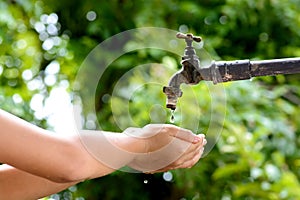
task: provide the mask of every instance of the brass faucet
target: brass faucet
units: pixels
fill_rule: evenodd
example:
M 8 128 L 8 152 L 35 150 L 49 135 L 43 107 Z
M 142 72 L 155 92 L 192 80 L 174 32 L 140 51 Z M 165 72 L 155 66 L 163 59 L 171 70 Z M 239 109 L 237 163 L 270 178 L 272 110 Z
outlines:
M 213 61 L 209 67 L 201 68 L 199 58 L 196 54 L 194 47 L 192 45 L 193 41 L 198 42 L 202 41 L 203 38 L 190 34 L 177 33 L 176 37 L 180 39 L 185 39 L 186 47 L 181 62 L 182 68 L 171 77 L 168 86 L 163 87 L 163 91 L 167 97 L 166 107 L 172 110 L 175 110 L 178 99 L 183 94 L 180 88 L 181 83 L 196 85 L 202 80 L 211 81 L 215 84 L 223 82 L 251 79 L 252 77 L 263 76 L 272 76 L 282 74 L 293 74 L 300 73 L 300 58 L 290 58 L 267 60 L 253 61 L 247 60 L 225 61 Z

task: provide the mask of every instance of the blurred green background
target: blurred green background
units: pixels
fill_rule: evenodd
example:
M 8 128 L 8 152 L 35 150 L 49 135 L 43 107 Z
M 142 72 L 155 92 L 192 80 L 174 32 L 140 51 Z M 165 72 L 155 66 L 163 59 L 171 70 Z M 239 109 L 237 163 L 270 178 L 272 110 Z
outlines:
M 0 107 L 34 124 L 51 130 L 62 130 L 64 125 L 58 125 L 57 118 L 62 117 L 54 113 L 57 101 L 66 103 L 81 100 L 72 90 L 77 71 L 89 52 L 100 43 L 114 35 L 130 29 L 145 27 L 157 27 L 192 33 L 203 37 L 204 41 L 203 47 L 213 60 L 253 59 L 252 60 L 294 57 L 300 56 L 300 0 L 294 0 L 203 0 L 194 1 L 164 0 L 142 1 L 114 0 L 109 1 L 89 0 L 84 1 L 54 0 L 0 0 Z M 105 177 L 84 182 L 46 199 L 146 199 L 219 199 L 223 200 L 238 199 L 271 199 L 300 199 L 300 153 L 298 149 L 300 145 L 300 79 L 299 75 L 256 78 L 251 80 L 223 84 L 226 95 L 226 108 L 221 100 L 216 106 L 220 112 L 226 113 L 221 134 L 216 145 L 197 165 L 190 169 L 184 169 L 152 175 L 127 173 L 119 171 Z M 134 92 L 134 98 L 128 99 L 117 94 L 113 95 L 114 88 L 121 76 L 137 66 L 149 63 L 161 63 L 179 69 L 180 57 L 165 51 L 143 49 L 124 54 L 110 65 L 98 86 L 95 101 L 96 116 L 83 111 L 85 127 L 92 129 L 98 128 L 111 131 L 121 131 L 117 121 L 126 123 L 127 117 L 119 113 L 116 120 L 111 106 L 121 109 L 127 101 L 132 120 L 139 126 L 152 122 L 168 122 L 169 112 L 164 109 L 165 97 L 158 85 L 143 87 Z M 209 89 L 204 82 L 199 85 L 183 89 L 185 98 L 197 98 L 197 103 L 185 105 L 185 100 L 180 100 L 182 117 L 188 121 L 196 119 L 198 132 L 206 133 L 211 119 L 211 102 L 216 96 L 210 96 Z M 130 89 L 130 85 L 137 84 L 150 77 L 165 85 L 170 76 L 171 72 L 157 71 L 165 69 L 159 65 L 151 64 L 148 70 L 134 72 L 122 89 Z M 63 111 L 64 103 L 58 109 Z

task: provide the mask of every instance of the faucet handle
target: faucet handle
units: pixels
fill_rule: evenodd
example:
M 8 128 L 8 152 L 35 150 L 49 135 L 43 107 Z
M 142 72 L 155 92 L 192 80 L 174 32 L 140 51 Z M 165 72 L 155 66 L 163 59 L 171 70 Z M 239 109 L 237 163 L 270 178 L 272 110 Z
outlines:
M 180 39 L 185 39 L 187 43 L 189 40 L 190 42 L 194 41 L 197 42 L 201 42 L 202 40 L 202 38 L 198 36 L 193 36 L 192 34 L 188 33 L 189 34 L 184 34 L 179 32 L 179 33 L 176 34 L 176 37 Z

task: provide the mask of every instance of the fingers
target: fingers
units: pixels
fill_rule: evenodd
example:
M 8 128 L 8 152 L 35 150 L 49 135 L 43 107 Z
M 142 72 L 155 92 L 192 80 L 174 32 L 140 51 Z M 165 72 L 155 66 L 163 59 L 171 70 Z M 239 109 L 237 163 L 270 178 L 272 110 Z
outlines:
M 169 127 L 171 130 L 170 134 L 175 137 L 184 141 L 192 143 L 197 143 L 201 141 L 201 138 L 194 134 L 192 131 L 185 129 L 174 126 L 173 127 Z
M 176 126 L 171 124 L 149 124 L 147 125 L 141 129 L 133 128 L 129 128 L 124 131 L 125 133 L 129 135 L 133 135 L 137 136 L 136 133 L 139 133 L 139 137 L 144 138 L 146 138 L 154 136 L 158 134 L 167 134 L 171 136 L 175 137 L 181 140 L 192 143 L 197 143 L 201 141 L 202 140 L 201 136 L 204 137 L 204 135 L 195 135 L 192 131 L 182 128 Z
M 201 157 L 203 153 L 203 149 L 205 148 L 202 147 L 195 156 L 191 159 L 187 161 L 180 164 L 174 166 L 172 163 L 171 166 L 168 166 L 161 169 L 155 171 L 147 172 L 145 173 L 150 174 L 164 172 L 171 170 L 183 168 L 190 168 L 196 164 L 199 160 Z
M 198 162 L 202 155 L 204 151 L 204 147 L 206 144 L 207 143 L 205 137 L 200 144 L 200 142 L 196 144 L 192 144 L 182 156 L 178 159 L 169 165 L 165 167 L 155 171 L 147 172 L 148 173 L 155 173 L 164 172 L 175 169 L 184 168 L 190 168 L 196 164 Z
M 190 168 L 196 164 L 200 159 L 203 153 L 204 149 L 204 147 L 203 147 L 199 149 L 199 151 L 192 159 L 188 160 L 177 167 L 178 168 Z
M 203 153 L 204 149 L 204 148 L 203 144 L 197 143 L 199 144 L 193 144 L 178 160 L 173 163 L 173 168 L 184 168 L 191 167 L 198 162 Z
M 178 126 L 173 126 L 169 127 L 172 136 L 182 140 L 188 142 L 195 144 L 200 142 L 201 144 L 203 141 L 205 136 L 203 134 L 195 135 L 192 131 L 182 128 L 176 127 Z

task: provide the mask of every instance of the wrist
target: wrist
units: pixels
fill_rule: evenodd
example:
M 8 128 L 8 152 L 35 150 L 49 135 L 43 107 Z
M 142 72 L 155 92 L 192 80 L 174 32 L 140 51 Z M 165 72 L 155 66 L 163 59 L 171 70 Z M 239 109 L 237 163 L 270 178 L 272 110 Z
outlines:
M 110 134 L 108 138 L 109 141 L 114 145 L 120 149 L 126 152 L 133 153 L 143 153 L 147 152 L 147 143 L 146 139 L 140 138 L 135 137 L 124 133 L 117 133 L 115 134 Z

